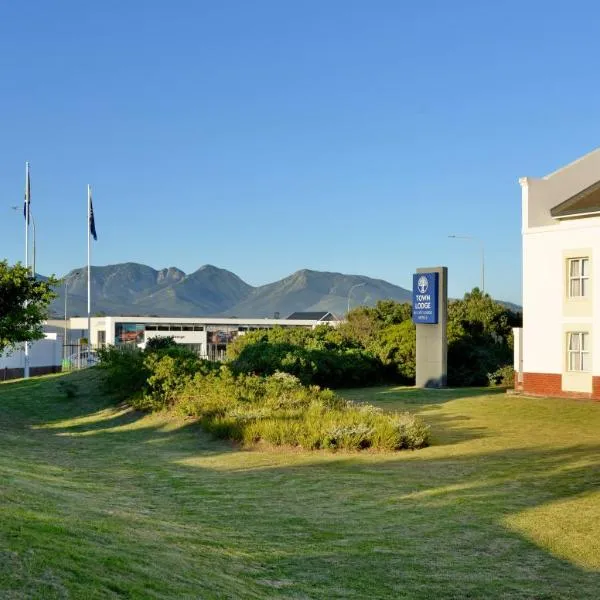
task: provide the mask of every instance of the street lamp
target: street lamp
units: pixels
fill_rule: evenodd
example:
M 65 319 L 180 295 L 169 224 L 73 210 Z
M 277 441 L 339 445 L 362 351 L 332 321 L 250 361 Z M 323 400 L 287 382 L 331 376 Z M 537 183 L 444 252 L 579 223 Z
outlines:
M 36 232 L 35 221 L 32 213 L 29 207 L 29 216 L 31 220 L 33 231 L 33 250 L 32 271 L 34 280 L 36 276 Z M 20 212 L 21 208 L 17 206 L 11 206 L 12 209 Z
M 350 311 L 350 297 L 353 290 L 354 289 L 363 286 L 365 286 L 367 282 L 363 282 L 361 283 L 355 284 L 351 286 L 348 292 L 347 305 L 347 313 L 351 312 Z
M 448 238 L 468 240 L 473 241 L 480 244 L 481 256 L 481 289 L 483 295 L 485 292 L 485 260 L 484 245 L 483 241 L 479 238 L 473 236 L 461 235 L 449 235 Z
M 66 358 L 67 336 L 67 323 L 68 325 L 67 316 L 67 312 L 68 290 L 68 282 L 65 277 L 65 284 L 64 313 L 64 338 L 63 342 L 65 350 L 64 354 L 65 354 L 64 358 Z

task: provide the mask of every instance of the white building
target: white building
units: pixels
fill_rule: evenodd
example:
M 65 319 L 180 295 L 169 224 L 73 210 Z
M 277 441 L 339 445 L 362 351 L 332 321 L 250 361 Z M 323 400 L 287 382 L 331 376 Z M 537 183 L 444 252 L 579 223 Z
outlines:
M 527 393 L 560 396 L 575 395 L 600 399 L 600 291 L 595 291 L 596 284 L 600 279 L 600 148 L 561 169 L 542 178 L 522 178 L 523 295 L 523 328 L 521 336 L 515 338 L 515 366 L 519 372 L 517 387 Z
M 93 346 L 132 344 L 143 348 L 148 340 L 155 337 L 173 337 L 175 341 L 197 352 L 200 356 L 214 360 L 223 359 L 228 344 L 238 336 L 259 329 L 269 329 L 275 326 L 313 328 L 320 324 L 334 325 L 339 321 L 329 312 L 322 313 L 295 313 L 286 319 L 256 318 L 158 317 L 143 317 L 111 316 L 91 318 L 91 342 Z M 87 318 L 74 318 L 69 319 L 68 328 L 77 335 L 70 338 L 87 337 Z
M 30 343 L 29 359 L 30 375 L 34 376 L 46 374 L 60 371 L 63 348 L 63 343 L 62 338 L 53 333 L 46 333 L 44 339 Z M 1 353 L 0 354 L 0 381 L 23 377 L 25 364 L 25 353 L 23 344 L 18 345 Z

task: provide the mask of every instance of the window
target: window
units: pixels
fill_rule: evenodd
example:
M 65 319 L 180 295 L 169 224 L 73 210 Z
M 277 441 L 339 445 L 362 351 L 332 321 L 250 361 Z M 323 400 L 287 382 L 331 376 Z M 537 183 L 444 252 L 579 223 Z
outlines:
M 581 332 L 572 332 L 568 334 L 568 371 L 576 371 L 587 372 L 591 371 L 591 361 L 589 333 Z
M 589 296 L 589 258 L 573 258 L 568 260 L 569 283 L 568 292 L 569 297 L 584 297 Z
M 116 322 L 115 325 L 115 337 L 114 341 L 115 345 L 126 344 L 137 344 L 142 343 L 144 338 L 145 324 Z

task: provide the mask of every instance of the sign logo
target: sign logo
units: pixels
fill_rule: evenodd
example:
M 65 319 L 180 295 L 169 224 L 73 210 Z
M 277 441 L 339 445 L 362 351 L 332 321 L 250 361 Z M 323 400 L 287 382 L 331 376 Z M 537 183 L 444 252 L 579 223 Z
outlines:
M 439 290 L 438 279 L 438 273 L 432 272 L 430 273 L 418 273 L 413 275 L 412 315 L 413 321 L 418 324 L 438 324 L 438 294 Z
M 418 289 L 421 294 L 425 294 L 428 290 L 429 284 L 427 277 L 423 276 L 420 276 L 418 280 L 417 285 Z

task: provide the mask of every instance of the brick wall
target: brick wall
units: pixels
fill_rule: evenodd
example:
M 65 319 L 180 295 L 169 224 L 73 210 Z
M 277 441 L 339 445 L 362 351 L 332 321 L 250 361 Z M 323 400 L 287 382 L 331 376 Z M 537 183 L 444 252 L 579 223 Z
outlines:
M 540 373 L 529 373 L 525 372 L 523 375 L 523 392 L 528 393 L 550 396 L 558 396 L 562 394 L 562 378 L 561 374 Z
M 600 377 L 593 376 L 592 381 L 592 393 L 572 392 L 562 390 L 562 374 L 538 373 L 523 373 L 523 384 L 522 391 L 526 394 L 544 396 L 571 398 L 584 398 L 600 400 Z

